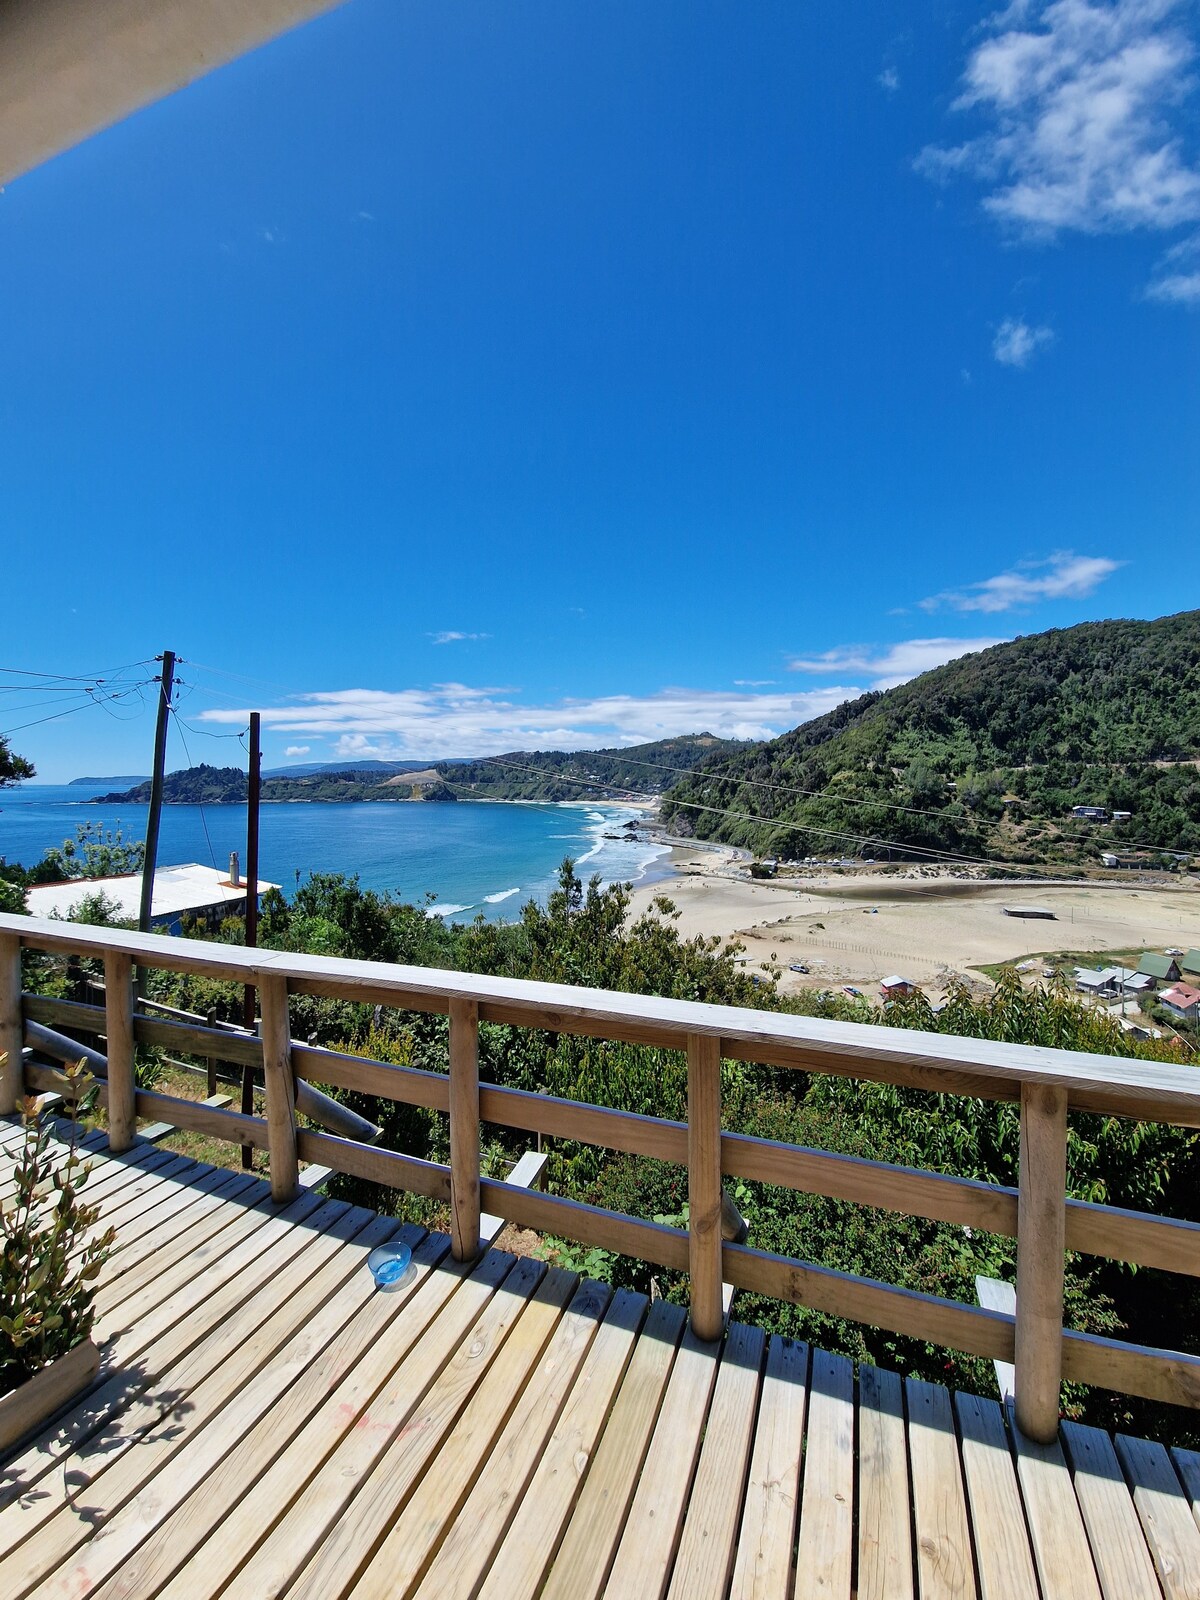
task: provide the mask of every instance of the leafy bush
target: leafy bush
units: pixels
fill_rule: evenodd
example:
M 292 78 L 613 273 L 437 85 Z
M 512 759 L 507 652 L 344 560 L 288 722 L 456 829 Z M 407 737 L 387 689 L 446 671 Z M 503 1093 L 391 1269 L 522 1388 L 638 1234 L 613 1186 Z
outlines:
M 0 1394 L 9 1391 L 86 1339 L 92 1330 L 97 1279 L 116 1239 L 113 1228 L 98 1234 L 99 1206 L 89 1204 L 80 1196 L 91 1168 L 78 1149 L 81 1118 L 94 1089 L 75 1101 L 66 1156 L 62 1159 L 47 1119 L 38 1114 L 33 1100 L 27 1100 L 23 1109 L 24 1141 L 14 1169 L 14 1194 L 0 1202 Z M 87 1091 L 89 1080 L 83 1061 L 64 1070 L 78 1090 Z

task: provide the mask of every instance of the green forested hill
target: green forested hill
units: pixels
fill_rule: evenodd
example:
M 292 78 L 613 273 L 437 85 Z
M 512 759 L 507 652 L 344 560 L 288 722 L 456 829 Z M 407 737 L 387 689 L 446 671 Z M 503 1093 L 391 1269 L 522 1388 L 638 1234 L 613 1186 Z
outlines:
M 295 777 L 274 777 L 263 779 L 261 796 L 264 803 L 301 800 L 318 802 L 361 801 L 400 801 L 414 798 L 413 784 L 389 779 L 391 770 L 385 766 L 379 771 L 321 769 Z M 245 804 L 248 797 L 248 774 L 238 767 L 218 768 L 205 764 L 167 774 L 164 780 L 164 804 Z M 149 803 L 151 785 L 148 780 L 127 791 L 98 797 L 104 803 Z M 444 784 L 427 782 L 420 786 L 419 798 L 426 800 L 455 800 L 455 793 Z
M 1099 851 L 1148 844 L 1168 849 L 1200 849 L 1200 610 L 1150 621 L 1109 621 L 1033 635 L 949 663 L 890 691 L 867 694 L 771 742 L 704 762 L 666 794 L 663 812 L 671 828 L 790 857 L 856 850 L 868 855 L 890 840 L 912 853 L 941 849 L 1022 861 L 1095 859 Z M 1070 820 L 1071 806 L 1092 804 L 1133 813 L 1131 821 L 1094 826 Z M 703 806 L 741 812 L 755 820 L 728 819 Z
M 748 748 L 745 744 L 704 734 L 682 736 L 631 747 L 583 752 L 515 752 L 474 762 L 437 765 L 437 770 L 462 797 L 554 801 L 599 798 L 608 790 L 651 795 L 661 793 L 680 769 L 690 769 L 709 756 L 725 757 Z

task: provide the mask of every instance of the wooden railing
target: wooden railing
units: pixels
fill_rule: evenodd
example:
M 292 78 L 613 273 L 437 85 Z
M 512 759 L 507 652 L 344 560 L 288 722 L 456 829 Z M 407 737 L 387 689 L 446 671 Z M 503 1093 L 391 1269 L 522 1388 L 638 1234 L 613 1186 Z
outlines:
M 141 1116 L 268 1150 L 272 1193 L 282 1203 L 295 1196 L 301 1160 L 440 1200 L 449 1205 L 454 1255 L 465 1260 L 478 1250 L 480 1207 L 514 1222 L 690 1274 L 692 1319 L 698 1335 L 709 1340 L 721 1332 L 723 1283 L 1016 1366 L 1016 1417 L 1025 1434 L 1046 1441 L 1056 1432 L 1063 1379 L 1200 1407 L 1200 1358 L 1063 1329 L 1064 1253 L 1079 1251 L 1200 1277 L 1200 1225 L 1066 1198 L 1067 1114 L 1084 1111 L 1200 1128 L 1200 1078 L 1194 1068 L 459 973 L 264 951 L 0 915 L 0 1049 L 9 1062 L 0 1081 L 0 1113 L 11 1112 L 26 1089 L 53 1086 L 36 1068 L 27 1077 L 19 1066 L 27 1024 L 95 1032 L 106 1037 L 108 1134 L 113 1150 L 129 1148 Z M 722 1057 L 1021 1104 L 1018 1189 L 1014 1189 L 721 1131 Z M 805 1263 L 722 1238 L 722 1182 L 739 1177 L 1017 1238 L 1016 1317 Z M 687 1124 L 480 1083 L 476 1048 L 481 1020 L 681 1050 L 689 1063 Z M 593 1144 L 687 1167 L 690 1225 L 684 1230 L 480 1176 L 480 1122 Z M 449 1016 L 450 1072 L 444 1076 L 299 1044 L 290 1038 L 289 995 L 302 993 Z M 448 1114 L 451 1160 L 446 1166 L 297 1125 L 314 1083 L 352 1089 Z M 133 1011 L 134 963 L 257 986 L 263 1023 L 258 1040 Z M 262 1068 L 266 1119 L 136 1088 L 133 1067 L 137 1042 Z M 100 958 L 106 973 L 104 1008 L 21 994 L 21 947 Z

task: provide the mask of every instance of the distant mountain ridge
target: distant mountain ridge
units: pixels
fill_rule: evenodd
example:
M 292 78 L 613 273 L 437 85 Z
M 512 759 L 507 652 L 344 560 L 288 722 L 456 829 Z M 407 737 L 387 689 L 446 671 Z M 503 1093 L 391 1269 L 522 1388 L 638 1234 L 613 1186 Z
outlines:
M 80 777 L 70 780 L 67 786 L 80 786 L 97 787 L 105 785 L 114 786 L 118 785 L 131 787 L 150 780 L 148 775 L 112 775 L 99 777 Z
M 429 766 L 405 763 L 405 768 L 426 780 L 414 785 L 403 783 L 404 771 L 397 770 L 399 764 L 380 763 L 365 771 L 361 766 L 323 768 L 298 776 L 264 776 L 261 793 L 263 803 L 303 800 L 323 802 L 433 800 L 455 800 L 455 793 L 437 777 L 428 782 Z M 240 768 L 200 765 L 166 774 L 163 787 L 163 804 L 245 804 L 248 799 L 248 774 Z M 128 790 L 92 797 L 100 804 L 149 804 L 151 785 L 148 779 Z
M 458 764 L 437 763 L 437 770 L 462 797 L 556 801 L 609 798 L 626 794 L 657 796 L 674 781 L 680 770 L 690 770 L 706 758 L 746 750 L 746 742 L 721 739 L 709 733 L 677 736 L 640 745 L 585 751 L 520 751 Z
M 743 750 L 747 746 L 705 733 L 678 737 L 631 747 L 583 752 L 515 752 L 497 758 L 443 760 L 436 763 L 374 761 L 273 770 L 263 776 L 262 801 L 350 801 L 451 800 L 466 798 L 556 800 L 602 798 L 614 794 L 658 795 L 681 770 L 688 770 L 706 756 Z M 168 773 L 164 780 L 164 804 L 244 804 L 248 797 L 248 776 L 241 768 L 201 765 Z M 147 804 L 151 795 L 149 778 L 124 791 L 92 796 L 99 803 Z
M 774 740 L 702 762 L 664 796 L 663 818 L 673 829 L 788 858 L 845 853 L 922 856 L 944 851 L 1020 862 L 1097 860 L 1101 849 L 1128 852 L 1141 845 L 1180 851 L 1200 851 L 1200 610 L 1144 622 L 1129 620 L 1089 623 L 1026 637 L 957 659 L 891 690 L 862 695 Z M 1076 804 L 1132 814 L 1096 827 L 1070 817 Z

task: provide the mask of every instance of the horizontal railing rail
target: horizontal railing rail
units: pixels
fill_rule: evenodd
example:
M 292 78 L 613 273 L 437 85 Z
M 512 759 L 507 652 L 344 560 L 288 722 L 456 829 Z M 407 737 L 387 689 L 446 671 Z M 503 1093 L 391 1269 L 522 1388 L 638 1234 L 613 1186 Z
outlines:
M 1193 1068 L 468 974 L 263 951 L 0 915 L 0 1051 L 8 1050 L 0 1111 L 10 1111 L 25 1088 L 62 1087 L 52 1069 L 18 1066 L 27 1030 L 64 1028 L 105 1037 L 110 1144 L 127 1149 L 143 1116 L 269 1151 L 272 1191 L 281 1202 L 294 1196 L 301 1160 L 447 1203 L 454 1254 L 464 1260 L 478 1250 L 480 1207 L 521 1225 L 690 1274 L 693 1324 L 704 1339 L 716 1337 L 722 1324 L 722 1283 L 1016 1366 L 1017 1421 L 1035 1439 L 1054 1435 L 1063 1378 L 1181 1404 L 1200 1405 L 1200 1359 L 1062 1328 L 1065 1251 L 1079 1251 L 1200 1277 L 1200 1225 L 1066 1197 L 1067 1112 L 1080 1110 L 1200 1128 L 1200 1079 Z M 732 1133 L 721 1127 L 720 1063 L 723 1057 L 1020 1104 L 1019 1184 L 1012 1188 Z M 723 1181 L 738 1177 L 991 1232 L 1017 1239 L 1016 1315 L 1009 1315 L 869 1280 L 732 1242 L 722 1217 Z M 688 1060 L 688 1120 L 677 1122 L 480 1082 L 477 1033 L 481 1020 L 682 1050 Z M 482 1177 L 479 1164 L 481 1122 L 656 1158 L 687 1167 L 689 1214 L 687 1230 Z M 298 1043 L 289 1036 L 289 995 L 304 993 L 450 1016 L 450 1071 L 443 1075 Z M 430 1108 L 449 1117 L 451 1161 L 439 1164 L 297 1123 L 317 1105 L 318 1084 Z M 257 986 L 262 1016 L 261 1037 L 133 1010 L 134 963 Z M 137 1089 L 133 1074 L 134 1047 L 141 1042 L 261 1070 L 266 1093 L 266 1118 Z M 104 1007 L 20 993 L 20 947 L 103 959 L 106 986 Z

